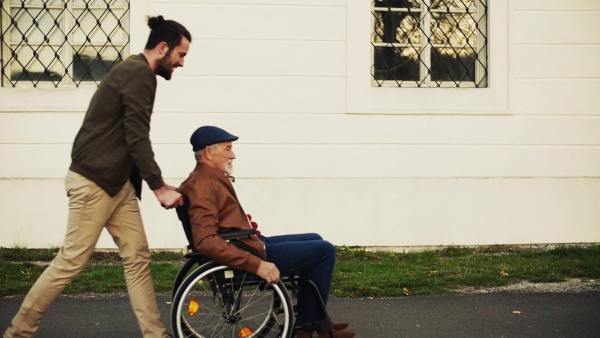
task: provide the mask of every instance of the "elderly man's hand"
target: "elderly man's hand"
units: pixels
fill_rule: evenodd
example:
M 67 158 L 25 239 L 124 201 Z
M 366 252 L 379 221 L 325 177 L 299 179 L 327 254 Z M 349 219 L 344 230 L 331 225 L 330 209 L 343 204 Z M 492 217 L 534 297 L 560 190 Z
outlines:
M 272 263 L 264 261 L 261 261 L 258 269 L 256 274 L 260 277 L 264 279 L 267 283 L 275 283 L 279 282 L 280 278 L 280 273 L 276 266 Z

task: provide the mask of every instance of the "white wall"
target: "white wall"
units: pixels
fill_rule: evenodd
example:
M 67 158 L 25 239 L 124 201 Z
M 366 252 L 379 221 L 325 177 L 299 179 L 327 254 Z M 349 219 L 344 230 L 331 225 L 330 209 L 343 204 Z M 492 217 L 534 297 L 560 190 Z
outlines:
M 132 51 L 142 50 L 147 33 L 143 17 L 147 12 L 175 19 L 189 27 L 194 39 L 184 68 L 176 70 L 172 82 L 159 81 L 151 136 L 158 161 L 169 184 L 179 184 L 195 166 L 188 140 L 193 129 L 205 124 L 218 125 L 241 137 L 236 144 L 236 188 L 243 204 L 266 234 L 317 231 L 338 245 L 403 246 L 600 242 L 600 132 L 600 64 L 600 1 L 490 0 L 490 87 L 485 89 L 440 89 L 374 88 L 370 86 L 370 1 L 346 0 L 211 0 L 165 1 L 135 2 L 132 9 Z M 94 88 L 60 89 L 0 89 L 0 246 L 48 247 L 60 245 L 64 234 L 67 210 L 62 178 L 67 170 L 71 144 Z M 174 212 L 162 210 L 147 188 L 141 205 L 151 248 L 182 248 L 186 243 Z M 98 244 L 101 249 L 115 247 L 105 233 Z

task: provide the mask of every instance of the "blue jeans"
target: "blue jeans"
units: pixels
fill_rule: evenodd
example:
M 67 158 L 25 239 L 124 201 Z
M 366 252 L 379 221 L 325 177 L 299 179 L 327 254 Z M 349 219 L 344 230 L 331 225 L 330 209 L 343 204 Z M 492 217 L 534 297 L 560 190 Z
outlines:
M 318 289 L 325 305 L 327 304 L 335 262 L 335 247 L 327 241 L 323 240 L 320 235 L 312 233 L 304 234 L 285 235 L 268 237 L 260 236 L 266 247 L 266 260 L 274 264 L 282 274 L 293 270 L 301 272 L 314 282 Z M 299 319 L 304 323 L 316 322 L 325 318 L 321 313 L 317 298 L 311 287 L 305 286 L 298 296 L 298 309 Z

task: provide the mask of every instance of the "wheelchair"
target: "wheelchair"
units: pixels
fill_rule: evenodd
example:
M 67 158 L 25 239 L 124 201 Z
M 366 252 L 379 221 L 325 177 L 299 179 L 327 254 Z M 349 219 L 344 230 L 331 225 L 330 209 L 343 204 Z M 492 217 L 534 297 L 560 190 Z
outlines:
M 261 278 L 251 273 L 232 269 L 199 254 L 195 249 L 188 214 L 188 203 L 176 209 L 189 243 L 188 247 L 187 260 L 178 273 L 173 284 L 172 292 L 171 323 L 175 337 L 230 337 L 234 338 L 277 337 L 286 338 L 295 337 L 295 330 L 302 328 L 317 331 L 316 325 L 295 327 L 296 308 L 295 299 L 304 287 L 311 287 L 320 301 L 322 318 L 329 318 L 319 292 L 315 284 L 304 275 L 297 273 L 281 274 L 279 283 L 268 284 Z M 257 233 L 255 229 L 250 229 L 220 233 L 223 239 L 245 250 L 252 251 L 236 239 Z M 331 328 L 327 328 L 332 336 Z

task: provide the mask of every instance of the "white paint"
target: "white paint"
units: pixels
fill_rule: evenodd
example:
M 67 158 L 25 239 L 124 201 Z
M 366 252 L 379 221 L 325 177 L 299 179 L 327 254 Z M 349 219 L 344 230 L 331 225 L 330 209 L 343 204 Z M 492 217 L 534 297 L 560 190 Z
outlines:
M 520 177 L 600 177 L 600 147 L 588 146 L 551 147 L 547 146 L 492 146 L 420 145 L 253 145 L 235 144 L 235 151 L 238 157 L 236 175 L 251 178 L 373 178 L 392 177 L 396 178 L 455 177 L 469 178 Z M 64 176 L 69 164 L 70 145 L 18 145 L 0 146 L 0 158 L 10 159 L 0 169 L 0 176 L 6 178 L 60 178 Z M 154 145 L 155 155 L 165 177 L 186 177 L 195 165 L 189 145 Z
M 318 232 L 337 245 L 392 246 L 524 244 L 536 243 L 599 242 L 597 203 L 600 199 L 600 182 L 599 178 L 581 179 L 465 179 L 407 178 L 385 179 L 293 179 L 237 179 L 235 185 L 244 208 L 258 222 L 260 230 L 267 235 L 303 232 Z M 67 203 L 62 180 L 0 180 L 0 213 L 4 216 L 0 226 L 0 246 L 48 247 L 61 245 L 66 227 Z M 146 189 L 141 205 L 148 240 L 151 248 L 183 248 L 187 243 L 174 211 L 164 211 Z M 98 248 L 114 248 L 114 244 L 105 230 L 98 244 Z
M 568 103 L 573 108 L 558 107 L 550 112 L 563 116 L 544 115 L 541 107 L 553 108 L 541 101 L 545 93 L 532 87 L 527 94 L 536 98 L 536 102 L 526 102 L 527 95 L 522 95 L 519 100 L 528 105 L 519 109 L 539 113 L 535 115 L 476 116 L 382 115 L 276 113 L 272 114 L 226 113 L 181 113 L 169 111 L 156 113 L 152 116 L 151 137 L 154 144 L 172 144 L 187 147 L 190 135 L 201 124 L 220 126 L 239 136 L 238 144 L 297 144 L 312 145 L 329 144 L 350 145 L 354 144 L 425 145 L 510 145 L 514 146 L 539 145 L 557 146 L 574 145 L 600 145 L 600 116 L 576 116 L 583 113 L 576 99 Z M 50 114 L 41 112 L 0 113 L 0 144 L 71 144 L 83 120 L 83 113 Z M 582 86 L 578 89 L 587 89 L 588 104 L 593 102 L 593 86 Z M 557 89 L 555 97 L 545 98 L 552 103 L 557 103 L 564 98 Z M 528 81 L 516 81 L 520 88 L 526 89 Z M 588 114 L 593 113 L 595 108 L 590 105 L 587 110 Z M 555 81 L 550 83 L 557 86 L 562 82 Z M 550 84 L 541 88 L 551 90 Z
M 372 88 L 370 80 L 370 1 L 262 0 L 159 0 L 134 2 L 131 12 L 132 53 L 142 49 L 148 32 L 144 16 L 161 14 L 186 24 L 194 38 L 184 69 L 177 69 L 171 81 L 159 80 L 151 137 L 158 161 L 169 184 L 178 185 L 193 167 L 193 158 L 188 143 L 190 133 L 200 125 L 218 125 L 237 135 L 236 188 L 245 209 L 256 219 L 265 234 L 317 231 L 337 245 L 360 245 L 372 247 L 600 242 L 600 65 L 598 61 L 600 1 L 490 0 L 490 87 L 486 89 L 440 89 Z M 50 247 L 62 244 L 68 210 L 62 181 L 68 167 L 71 144 L 95 87 L 76 88 L 0 88 L 0 246 Z M 162 210 L 146 186 L 141 208 L 151 248 L 183 248 L 186 242 L 174 212 Z M 111 237 L 103 233 L 98 248 L 114 248 Z

